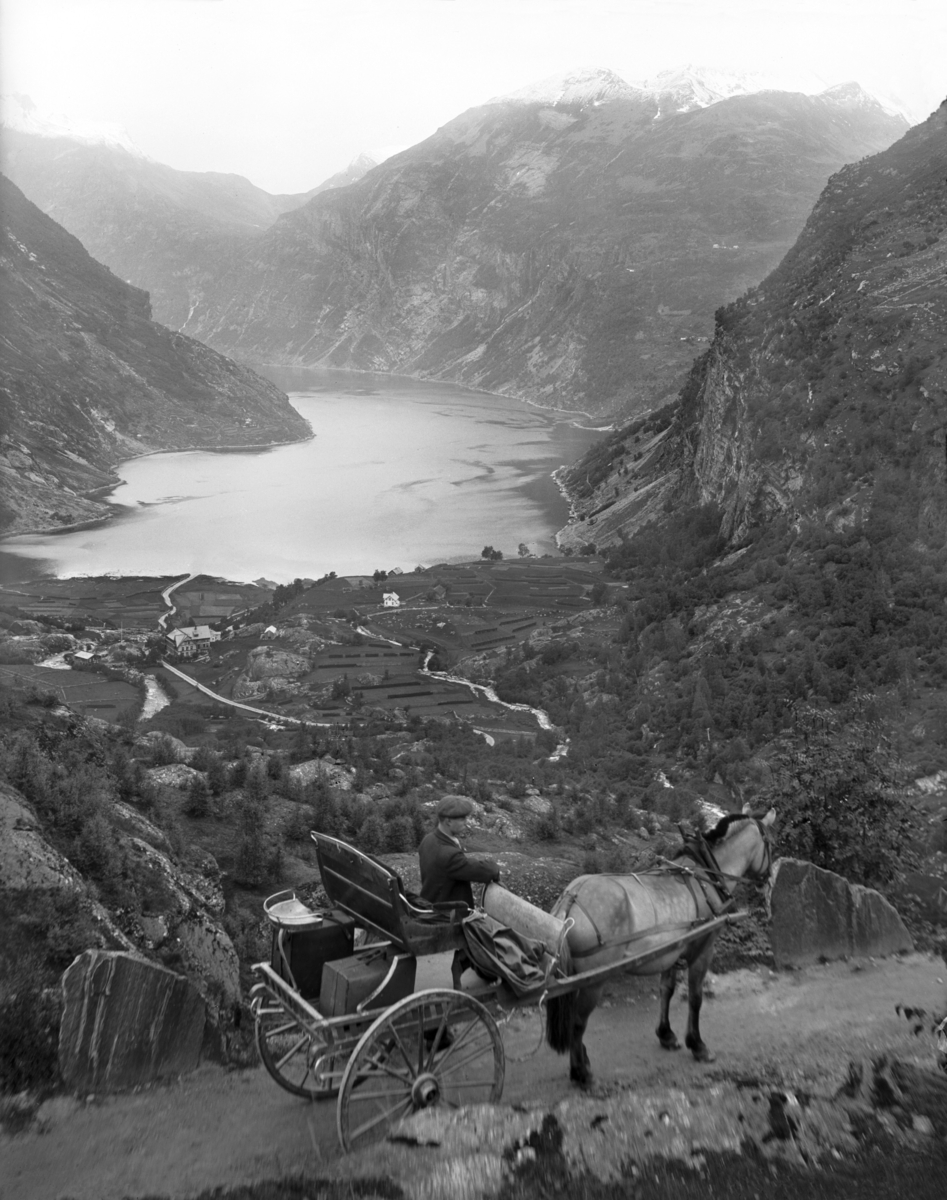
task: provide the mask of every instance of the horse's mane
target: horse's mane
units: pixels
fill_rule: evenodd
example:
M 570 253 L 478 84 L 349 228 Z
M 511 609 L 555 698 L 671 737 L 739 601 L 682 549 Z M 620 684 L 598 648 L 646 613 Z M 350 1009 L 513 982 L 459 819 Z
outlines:
M 707 842 L 713 845 L 718 843 L 725 838 L 731 826 L 738 822 L 753 819 L 749 815 L 741 812 L 728 814 L 721 818 L 711 831 L 705 835 Z

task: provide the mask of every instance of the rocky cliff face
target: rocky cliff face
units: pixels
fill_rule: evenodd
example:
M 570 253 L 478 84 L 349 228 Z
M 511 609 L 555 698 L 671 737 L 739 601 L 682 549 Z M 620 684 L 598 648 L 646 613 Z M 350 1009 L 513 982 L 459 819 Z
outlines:
M 660 452 L 648 442 L 648 428 L 641 422 L 617 434 L 567 476 L 582 518 L 567 534 L 567 542 L 611 544 L 657 514 L 641 498 L 662 490 L 680 502 L 714 503 L 722 510 L 724 534 L 733 541 L 780 514 L 794 521 L 813 519 L 837 530 L 867 522 L 905 521 L 906 535 L 921 545 L 942 546 L 947 536 L 947 357 L 943 334 L 947 317 L 947 205 L 943 183 L 947 170 L 947 108 L 947 104 L 888 149 L 840 171 L 829 181 L 795 246 L 771 275 L 740 301 L 718 312 L 714 343 L 697 363 L 674 411 L 668 409 Z
M 532 91 L 471 110 L 452 121 L 429 139 L 379 166 L 350 188 L 324 194 L 279 219 L 242 258 L 195 295 L 185 330 L 242 359 L 381 370 L 450 379 L 486 389 L 526 396 L 541 403 L 603 413 L 628 412 L 675 392 L 698 341 L 710 336 L 712 310 L 762 278 L 789 248 L 826 179 L 841 164 L 886 146 L 905 126 L 872 102 L 855 104 L 849 94 L 812 97 L 776 92 L 734 97 L 690 111 L 662 113 L 660 96 L 628 86 L 605 72 L 598 92 L 587 77 L 546 97 Z
M 285 395 L 253 373 L 190 338 L 152 322 L 147 294 L 126 284 L 89 256 L 78 241 L 28 201 L 14 185 L 3 178 L 0 187 L 3 227 L 0 249 L 0 325 L 4 334 L 0 359 L 0 528 L 6 533 L 68 524 L 102 515 L 107 509 L 89 493 L 114 485 L 113 466 L 122 459 L 160 449 L 183 449 L 201 446 L 249 446 L 310 437 L 309 425 L 290 407 Z

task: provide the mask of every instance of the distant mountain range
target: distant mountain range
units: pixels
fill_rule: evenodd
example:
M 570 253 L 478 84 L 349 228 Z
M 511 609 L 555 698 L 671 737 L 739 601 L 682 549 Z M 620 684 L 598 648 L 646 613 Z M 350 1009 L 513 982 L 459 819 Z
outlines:
M 376 166 L 353 164 L 350 184 L 300 196 L 270 197 L 238 177 L 190 174 L 154 164 L 117 145 L 90 145 L 22 131 L 4 131 L 5 161 L 14 181 L 113 270 L 150 292 L 157 318 L 245 361 L 344 367 L 448 379 L 561 407 L 612 416 L 632 413 L 674 396 L 698 342 L 711 335 L 713 311 L 763 278 L 791 245 L 828 176 L 842 165 L 889 145 L 907 125 L 853 84 L 814 95 L 772 91 L 747 94 L 759 81 L 684 67 L 636 88 L 603 69 L 571 72 L 470 110 L 421 143 Z
M 632 412 L 674 395 L 698 340 L 711 335 L 713 310 L 759 281 L 789 249 L 828 176 L 842 164 L 889 145 L 907 127 L 854 85 L 813 96 L 776 92 L 725 98 L 700 108 L 700 97 L 635 89 L 610 72 L 585 72 L 552 81 L 461 114 L 429 139 L 385 162 L 351 187 L 315 198 L 280 218 L 241 260 L 232 259 L 195 300 L 185 328 L 215 347 L 244 359 L 367 369 L 449 379 L 558 406 L 611 415 Z
M 375 165 L 373 159 L 361 154 L 349 167 L 304 194 L 273 196 L 237 174 L 180 171 L 145 157 L 122 129 L 78 124 L 41 115 L 27 97 L 4 97 L 0 161 L 3 171 L 37 205 L 81 240 L 86 249 L 123 279 L 149 292 L 156 320 L 178 329 L 186 324 L 193 298 L 227 262 L 247 253 L 248 244 L 281 215 L 326 190 L 351 184 Z
M 115 485 L 112 469 L 119 460 L 156 450 L 214 446 L 238 447 L 290 441 L 311 436 L 311 430 L 280 391 L 250 371 L 195 340 L 152 322 L 148 294 L 121 281 L 88 254 L 79 241 L 32 204 L 13 183 L 0 175 L 3 236 L 0 245 L 0 328 L 4 332 L 0 365 L 0 530 L 6 533 L 71 524 L 103 515 L 108 510 L 93 494 Z
M 947 202 L 947 102 L 885 151 L 842 169 L 829 180 L 800 237 L 776 269 L 745 297 L 718 312 L 713 344 L 696 362 L 678 401 L 663 412 L 618 431 L 563 475 L 583 518 L 563 534 L 566 545 L 618 546 L 646 524 L 695 504 L 718 507 L 724 536 L 732 545 L 781 519 L 797 530 L 808 522 L 831 531 L 866 529 L 870 542 L 897 534 L 905 547 L 941 548 L 947 538 Z

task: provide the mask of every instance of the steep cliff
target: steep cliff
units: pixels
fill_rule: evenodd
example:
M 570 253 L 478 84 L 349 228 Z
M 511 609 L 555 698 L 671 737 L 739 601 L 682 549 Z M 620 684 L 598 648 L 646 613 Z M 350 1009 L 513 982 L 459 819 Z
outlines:
M 566 476 L 582 517 L 566 535 L 567 544 L 612 544 L 662 511 L 643 499 L 657 493 L 678 503 L 714 504 L 721 510 L 723 535 L 732 543 L 776 517 L 814 521 L 838 529 L 897 522 L 910 542 L 941 547 L 947 536 L 947 482 L 945 452 L 947 421 L 947 252 L 944 235 L 947 224 L 947 104 L 886 151 L 843 169 L 830 179 L 797 242 L 776 270 L 757 288 L 717 314 L 716 335 L 708 351 L 696 364 L 677 405 L 663 415 L 665 430 L 660 449 L 643 438 L 642 422 L 615 435 Z
M 12 183 L 0 177 L 3 235 L 0 247 L 0 446 L 0 529 L 7 533 L 73 523 L 104 514 L 106 507 L 86 494 L 115 484 L 112 468 L 121 459 L 160 449 L 182 449 L 200 446 L 245 446 L 294 440 L 312 435 L 309 427 L 277 389 L 246 368 L 232 362 L 198 342 L 152 322 L 147 294 L 122 282 L 87 254 L 80 243 L 25 198 Z
M 278 220 L 240 261 L 229 259 L 225 270 L 193 297 L 185 330 L 244 360 L 314 363 L 446 378 L 559 406 L 603 413 L 630 412 L 674 394 L 697 342 L 711 335 L 713 309 L 764 277 L 792 243 L 830 173 L 844 163 L 888 145 L 905 127 L 857 89 L 858 102 L 844 89 L 815 97 L 775 92 L 735 97 L 688 111 L 661 112 L 660 95 L 630 87 L 609 72 L 596 72 L 543 97 L 541 88 L 472 109 L 447 124 L 429 139 L 380 165 L 352 187 L 321 195 Z

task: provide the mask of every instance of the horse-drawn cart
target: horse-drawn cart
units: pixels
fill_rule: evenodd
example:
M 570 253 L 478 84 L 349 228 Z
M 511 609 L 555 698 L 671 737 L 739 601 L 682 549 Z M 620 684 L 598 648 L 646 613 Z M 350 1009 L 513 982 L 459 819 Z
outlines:
M 696 921 L 636 953 L 628 945 L 618 962 L 571 974 L 562 969 L 563 935 L 572 922 L 559 922 L 558 946 L 550 940 L 542 983 L 525 991 L 499 979 L 464 992 L 445 988 L 415 990 L 417 958 L 466 947 L 456 906 L 429 906 L 407 893 L 398 875 L 379 861 L 334 838 L 313 833 L 321 877 L 332 908 L 318 913 L 300 902 L 292 892 L 280 893 L 266 901 L 265 910 L 274 928 L 272 959 L 253 968 L 259 979 L 250 993 L 258 1046 L 264 1066 L 282 1088 L 307 1099 L 337 1096 L 337 1130 L 342 1147 L 349 1152 L 385 1135 L 388 1129 L 414 1111 L 442 1103 L 453 1107 L 501 1099 L 505 1069 L 504 1047 L 495 1014 L 523 1004 L 536 1004 L 593 986 L 622 971 L 637 971 L 705 936 L 742 913 Z M 523 909 L 553 921 L 522 900 Z M 356 947 L 356 933 L 369 939 Z

